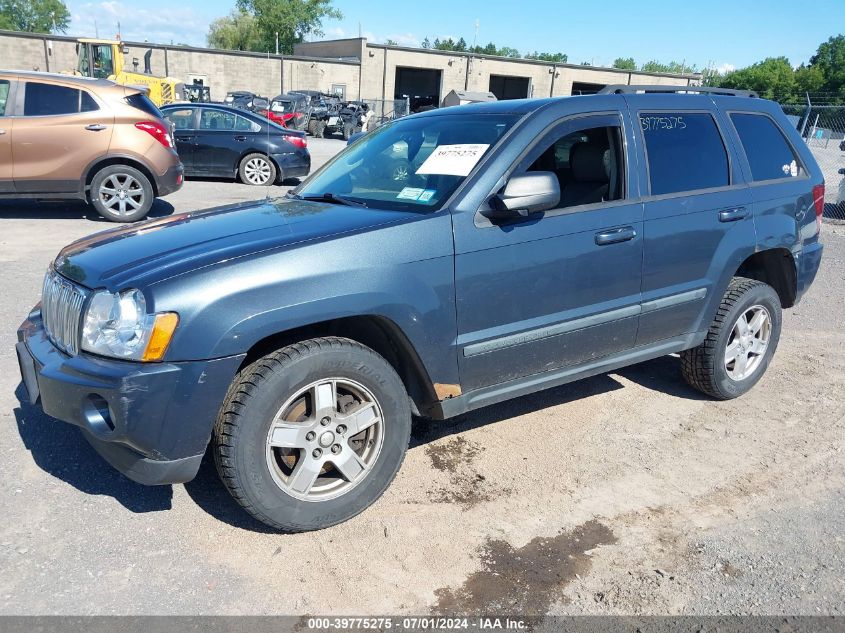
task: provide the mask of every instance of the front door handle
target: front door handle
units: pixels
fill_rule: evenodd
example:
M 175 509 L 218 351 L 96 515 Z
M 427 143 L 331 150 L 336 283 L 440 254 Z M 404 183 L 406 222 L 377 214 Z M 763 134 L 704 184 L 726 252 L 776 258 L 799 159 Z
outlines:
M 741 220 L 749 216 L 747 208 L 743 207 L 739 207 L 736 208 L 719 211 L 719 222 L 731 222 Z
M 0 135 L 4 135 L 6 134 L 6 130 L 4 129 L 0 129 Z
M 103 124 L 92 124 L 85 126 L 85 129 L 91 131 L 100 131 L 104 130 L 108 127 L 107 126 Z
M 629 226 L 628 226 L 607 230 L 595 234 L 595 243 L 600 246 L 629 241 L 635 238 L 637 235 L 636 231 Z
M 194 140 L 193 139 L 196 137 L 192 136 L 176 136 L 176 138 L 177 142 Z

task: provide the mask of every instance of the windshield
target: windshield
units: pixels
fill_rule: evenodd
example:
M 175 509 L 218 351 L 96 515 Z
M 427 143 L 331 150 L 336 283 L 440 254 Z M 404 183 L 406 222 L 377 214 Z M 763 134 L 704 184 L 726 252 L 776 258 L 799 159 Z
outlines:
M 479 161 L 515 123 L 519 117 L 511 114 L 466 116 L 457 114 L 417 118 L 412 117 L 400 119 L 362 137 L 325 166 L 293 193 L 303 197 L 342 196 L 376 208 L 425 211 L 439 208 L 457 188 Z
M 294 111 L 294 103 L 291 101 L 285 101 L 280 100 L 276 101 L 273 101 L 271 105 L 271 111 L 278 113 L 289 113 Z

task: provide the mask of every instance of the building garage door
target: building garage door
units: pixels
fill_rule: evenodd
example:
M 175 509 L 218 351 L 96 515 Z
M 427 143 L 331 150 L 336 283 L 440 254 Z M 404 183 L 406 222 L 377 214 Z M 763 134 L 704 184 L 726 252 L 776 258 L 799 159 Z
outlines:
M 438 107 L 440 103 L 441 71 L 437 70 L 417 68 L 398 67 L 396 71 L 394 99 L 409 99 L 411 112 L 417 112 L 434 107 Z
M 605 87 L 606 87 L 606 84 L 599 84 L 583 82 L 573 82 L 571 93 L 573 95 L 587 95 L 594 94 Z
M 498 100 L 517 99 L 529 97 L 530 81 L 529 77 L 516 77 L 512 76 L 490 75 L 489 91 L 496 95 Z

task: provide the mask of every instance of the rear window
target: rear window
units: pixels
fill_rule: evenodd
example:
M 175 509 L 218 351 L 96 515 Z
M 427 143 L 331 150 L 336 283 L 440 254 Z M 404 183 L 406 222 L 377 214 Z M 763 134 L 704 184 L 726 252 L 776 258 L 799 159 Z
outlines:
M 136 93 L 125 97 L 126 103 L 133 107 L 146 113 L 147 114 L 160 119 L 164 119 L 164 116 L 154 103 L 143 93 Z
M 80 113 L 82 94 L 86 95 L 89 100 L 88 105 L 92 104 L 95 110 L 97 106 L 89 96 L 78 89 L 62 86 L 28 81 L 25 85 L 25 95 L 24 116 L 53 116 Z
M 716 123 L 710 113 L 674 112 L 640 112 L 639 117 L 647 154 L 651 195 L 658 195 L 726 186 L 730 184 L 730 177 L 728 156 Z
M 798 176 L 800 172 L 800 162 L 780 130 L 770 118 L 761 114 L 732 113 L 730 117 L 736 129 L 748 160 L 754 181 L 763 181 Z

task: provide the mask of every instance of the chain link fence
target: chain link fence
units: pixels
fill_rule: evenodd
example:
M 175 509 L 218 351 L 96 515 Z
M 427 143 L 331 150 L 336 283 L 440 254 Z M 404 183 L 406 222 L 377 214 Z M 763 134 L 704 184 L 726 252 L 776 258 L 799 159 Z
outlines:
M 826 183 L 824 217 L 845 222 L 845 106 L 827 105 L 816 105 L 809 103 L 802 105 L 781 105 L 784 112 L 799 132 L 821 168 Z

